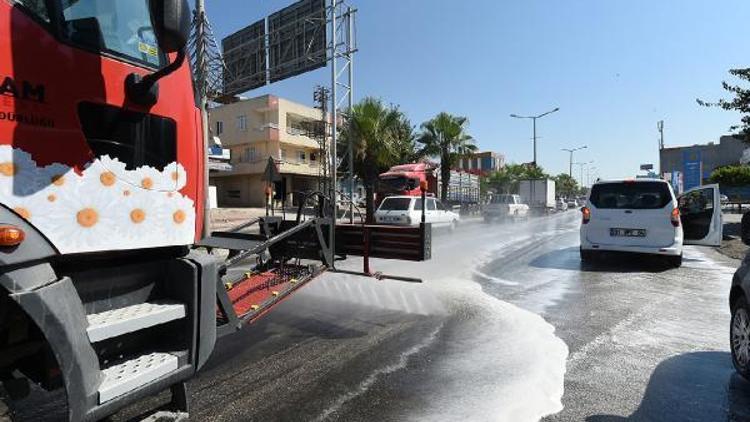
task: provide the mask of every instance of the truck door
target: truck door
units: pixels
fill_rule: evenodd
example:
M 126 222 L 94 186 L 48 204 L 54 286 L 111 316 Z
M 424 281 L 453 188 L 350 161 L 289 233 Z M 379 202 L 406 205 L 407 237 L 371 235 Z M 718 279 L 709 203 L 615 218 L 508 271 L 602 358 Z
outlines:
M 684 235 L 684 244 L 715 246 L 720 246 L 723 236 L 723 220 L 721 210 L 719 184 L 699 186 L 689 190 L 678 197 L 679 208 Z

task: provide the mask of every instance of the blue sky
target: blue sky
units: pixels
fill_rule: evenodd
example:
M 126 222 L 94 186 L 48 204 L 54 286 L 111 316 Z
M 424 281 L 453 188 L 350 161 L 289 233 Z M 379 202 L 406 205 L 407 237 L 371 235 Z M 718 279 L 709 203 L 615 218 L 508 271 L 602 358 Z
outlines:
M 401 107 L 416 126 L 442 110 L 470 118 L 469 130 L 481 149 L 502 152 L 510 163 L 532 161 L 531 121 L 512 119 L 509 114 L 537 114 L 559 106 L 561 111 L 538 121 L 538 162 L 550 173 L 568 172 L 568 153 L 559 150 L 586 144 L 588 149 L 577 153 L 576 161 L 593 161 L 602 177 L 628 177 L 636 174 L 640 163 L 658 163 L 656 121 L 664 119 L 666 146 L 687 145 L 715 140 L 739 119 L 738 114 L 697 106 L 695 98 L 712 100 L 725 95 L 720 82 L 729 78 L 728 68 L 750 66 L 750 44 L 747 40 L 747 20 L 750 15 L 750 1 L 659 0 L 604 1 L 600 0 L 474 0 L 468 1 L 416 0 L 350 0 L 358 10 L 357 32 L 359 52 L 355 56 L 355 97 L 376 96 Z M 292 2 L 288 0 L 207 0 L 206 10 L 219 39 Z M 317 71 L 246 93 L 250 96 L 271 93 L 311 105 L 313 86 L 330 82 L 329 70 Z

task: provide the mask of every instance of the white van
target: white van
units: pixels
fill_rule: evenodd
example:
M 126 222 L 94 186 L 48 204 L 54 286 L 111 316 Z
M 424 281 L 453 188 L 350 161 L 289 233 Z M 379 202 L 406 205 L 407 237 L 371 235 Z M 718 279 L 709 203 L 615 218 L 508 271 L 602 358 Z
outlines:
M 669 183 L 658 179 L 635 179 L 631 180 L 599 181 L 592 186 L 586 207 L 582 208 L 582 222 L 580 230 L 580 254 L 583 261 L 592 260 L 599 251 L 631 252 L 662 255 L 675 267 L 681 266 L 683 244 L 695 244 L 719 246 L 722 239 L 722 218 L 718 185 L 709 185 L 691 189 L 676 199 Z

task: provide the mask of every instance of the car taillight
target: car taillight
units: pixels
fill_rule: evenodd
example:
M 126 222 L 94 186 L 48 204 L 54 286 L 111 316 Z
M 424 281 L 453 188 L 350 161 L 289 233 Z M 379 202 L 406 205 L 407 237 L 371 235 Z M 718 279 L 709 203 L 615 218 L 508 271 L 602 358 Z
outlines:
M 674 208 L 671 213 L 671 218 L 670 216 L 671 224 L 675 227 L 679 227 L 680 225 L 680 212 L 678 208 Z
M 591 212 L 589 208 L 588 207 L 584 207 L 581 209 L 582 215 L 582 224 L 588 224 L 591 218 Z

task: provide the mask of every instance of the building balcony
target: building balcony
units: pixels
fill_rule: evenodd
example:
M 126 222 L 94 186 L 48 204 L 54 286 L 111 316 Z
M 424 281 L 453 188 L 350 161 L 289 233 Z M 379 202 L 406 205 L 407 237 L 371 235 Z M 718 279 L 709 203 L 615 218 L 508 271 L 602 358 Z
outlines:
M 250 162 L 239 162 L 231 163 L 232 170 L 212 173 L 212 176 L 223 177 L 246 175 L 260 175 L 264 173 L 267 165 L 267 158 L 258 160 Z M 277 160 L 278 171 L 282 174 L 290 174 L 314 176 L 318 176 L 320 164 L 316 161 L 310 162 L 311 161 L 300 162 L 288 161 L 284 160 L 280 161 Z

